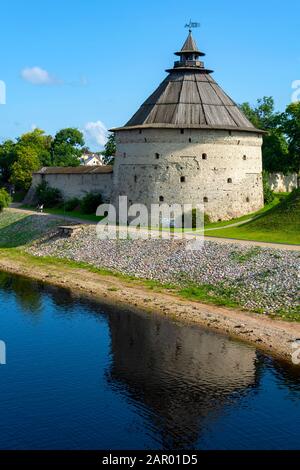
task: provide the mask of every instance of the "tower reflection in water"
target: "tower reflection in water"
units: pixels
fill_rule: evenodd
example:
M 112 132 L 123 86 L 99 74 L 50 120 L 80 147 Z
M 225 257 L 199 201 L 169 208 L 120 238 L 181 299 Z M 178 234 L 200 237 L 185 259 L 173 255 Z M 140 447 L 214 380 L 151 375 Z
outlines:
M 232 404 L 256 385 L 257 369 L 255 349 L 230 340 L 224 337 L 193 326 L 184 326 L 156 317 L 147 318 L 127 312 L 116 312 L 108 318 L 111 334 L 111 367 L 107 377 L 111 387 L 127 394 L 128 399 L 142 410 L 152 422 L 152 431 L 157 434 L 158 444 L 162 444 L 166 448 L 192 448 L 201 435 L 201 428 L 207 429 L 210 423 L 222 413 L 227 404 Z

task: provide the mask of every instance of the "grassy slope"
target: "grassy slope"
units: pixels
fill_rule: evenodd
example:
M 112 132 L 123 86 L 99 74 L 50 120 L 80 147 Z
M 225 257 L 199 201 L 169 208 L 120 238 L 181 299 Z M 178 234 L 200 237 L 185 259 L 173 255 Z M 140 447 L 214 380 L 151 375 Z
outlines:
M 215 228 L 222 227 L 233 224 L 245 221 L 254 217 L 261 215 L 276 206 L 283 200 L 287 197 L 288 193 L 283 193 L 282 194 L 278 194 L 275 198 L 271 203 L 266 205 L 262 208 L 256 212 L 247 214 L 238 218 L 233 219 L 219 222 L 213 222 L 205 225 L 205 229 L 209 228 Z
M 62 222 L 60 221 L 41 219 L 39 215 L 29 215 L 22 213 L 13 212 L 13 211 L 6 210 L 0 214 L 0 248 L 11 248 L 23 246 L 32 242 L 43 234 L 52 227 Z
M 227 228 L 207 232 L 208 236 L 243 239 L 271 242 L 294 244 L 300 244 L 300 189 L 292 193 L 281 201 L 281 202 L 270 209 L 262 213 L 260 217 L 252 221 L 237 227 Z

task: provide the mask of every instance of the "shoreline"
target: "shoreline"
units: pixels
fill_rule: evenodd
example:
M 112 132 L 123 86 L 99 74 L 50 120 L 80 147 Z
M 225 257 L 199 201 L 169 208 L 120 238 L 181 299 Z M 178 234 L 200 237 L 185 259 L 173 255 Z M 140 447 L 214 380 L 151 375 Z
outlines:
M 152 289 L 142 284 L 142 281 L 136 280 L 129 281 L 113 275 L 107 275 L 96 273 L 80 267 L 71 267 L 62 263 L 52 264 L 40 258 L 35 259 L 42 261 L 31 266 L 29 261 L 34 258 L 20 251 L 17 257 L 6 255 L 1 249 L 0 270 L 7 273 L 23 276 L 30 279 L 58 287 L 68 289 L 78 297 L 84 297 L 104 305 L 122 308 L 129 308 L 151 314 L 158 314 L 175 321 L 198 325 L 205 328 L 228 336 L 234 339 L 243 341 L 292 364 L 293 342 L 300 337 L 300 324 L 269 318 L 260 314 L 206 304 L 185 299 L 175 294 L 170 290 Z

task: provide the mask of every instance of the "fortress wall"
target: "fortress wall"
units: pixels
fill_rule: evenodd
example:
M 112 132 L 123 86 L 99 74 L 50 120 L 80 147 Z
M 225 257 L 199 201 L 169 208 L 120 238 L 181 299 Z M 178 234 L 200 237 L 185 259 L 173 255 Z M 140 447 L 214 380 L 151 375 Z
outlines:
M 76 197 L 81 198 L 87 193 L 90 192 L 101 193 L 105 201 L 109 201 L 111 196 L 112 188 L 112 173 L 96 174 L 43 174 L 37 173 L 33 175 L 32 185 L 25 201 L 26 203 L 30 203 L 34 198 L 35 189 L 44 179 L 52 187 L 60 190 L 66 200 Z
M 269 183 L 271 187 L 271 189 L 275 192 L 281 193 L 282 192 L 290 192 L 294 189 L 298 188 L 298 184 L 299 178 L 297 174 L 298 173 L 293 173 L 285 175 L 282 173 L 270 173 L 268 179 L 269 177 Z

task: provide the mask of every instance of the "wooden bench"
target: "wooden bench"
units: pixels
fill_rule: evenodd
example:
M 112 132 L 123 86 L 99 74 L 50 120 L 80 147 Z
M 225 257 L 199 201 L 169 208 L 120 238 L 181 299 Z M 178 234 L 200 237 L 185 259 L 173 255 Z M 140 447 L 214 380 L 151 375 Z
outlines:
M 82 229 L 82 225 L 72 225 L 68 226 L 58 226 L 59 234 L 64 236 L 71 237 L 75 235 L 76 233 Z

